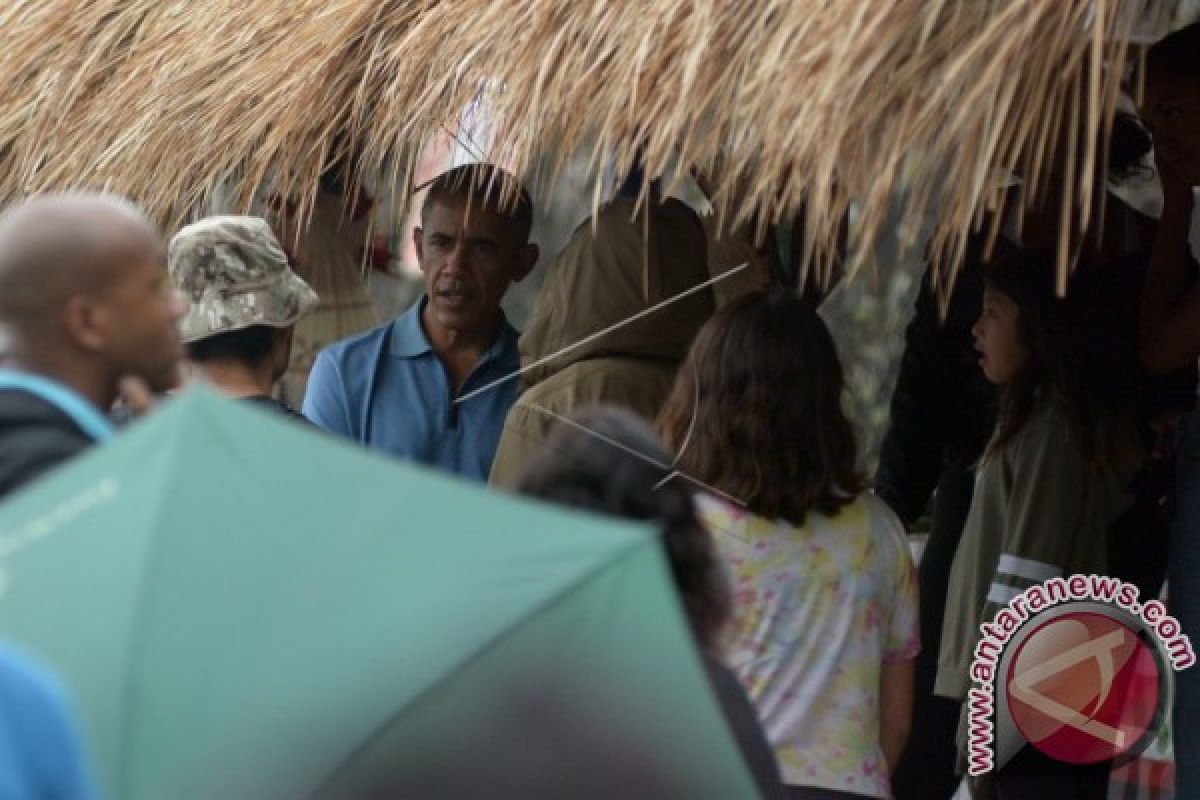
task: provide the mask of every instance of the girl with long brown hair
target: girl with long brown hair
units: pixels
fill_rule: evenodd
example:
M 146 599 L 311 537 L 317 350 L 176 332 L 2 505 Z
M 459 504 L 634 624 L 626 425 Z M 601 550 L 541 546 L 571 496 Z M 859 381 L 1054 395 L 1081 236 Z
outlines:
M 843 375 L 830 334 L 818 315 L 793 294 L 749 295 L 724 308 L 703 327 L 693 343 L 657 424 L 664 441 L 677 453 L 677 468 L 692 484 L 710 487 L 696 499 L 724 562 L 733 591 L 734 609 L 724 638 L 725 656 L 754 701 L 794 798 L 890 797 L 889 771 L 903 744 L 909 726 L 913 662 L 918 649 L 914 569 L 902 526 L 885 505 L 867 493 L 856 463 L 856 438 L 842 408 Z

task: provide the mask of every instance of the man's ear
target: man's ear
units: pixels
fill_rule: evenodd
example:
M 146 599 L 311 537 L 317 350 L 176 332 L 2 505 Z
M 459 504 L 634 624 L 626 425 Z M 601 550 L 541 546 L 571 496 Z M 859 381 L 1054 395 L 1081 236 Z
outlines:
M 422 272 L 424 271 L 423 246 L 423 229 L 418 226 L 413 228 L 413 243 L 419 266 Z
M 61 320 L 68 339 L 77 346 L 89 352 L 102 352 L 107 344 L 107 329 L 110 316 L 108 310 L 91 298 L 84 295 L 76 295 L 69 298 L 63 305 Z
M 520 247 L 517 254 L 517 264 L 512 279 L 514 283 L 520 282 L 530 274 L 536 265 L 540 254 L 540 250 L 537 244 L 530 242 Z

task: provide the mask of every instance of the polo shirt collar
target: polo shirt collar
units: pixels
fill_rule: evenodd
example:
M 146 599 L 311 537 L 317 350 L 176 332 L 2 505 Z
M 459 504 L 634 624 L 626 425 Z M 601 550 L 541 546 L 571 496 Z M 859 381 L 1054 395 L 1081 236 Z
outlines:
M 390 353 L 394 356 L 404 358 L 413 358 L 431 352 L 433 348 L 424 330 L 421 322 L 423 311 L 428 301 L 428 295 L 422 294 L 421 298 L 393 322 L 390 346 Z M 519 335 L 501 310 L 501 323 L 496 339 L 484 354 L 484 361 L 509 351 L 516 353 Z
M 432 351 L 432 346 L 422 327 L 421 318 L 424 309 L 428 301 L 427 295 L 422 294 L 421 299 L 393 322 L 390 346 L 391 355 L 404 358 L 413 358 Z

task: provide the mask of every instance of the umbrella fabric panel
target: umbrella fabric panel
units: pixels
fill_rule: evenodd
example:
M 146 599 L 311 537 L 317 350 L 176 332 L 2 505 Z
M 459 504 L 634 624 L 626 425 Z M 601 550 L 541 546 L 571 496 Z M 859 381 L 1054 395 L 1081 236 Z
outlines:
M 458 797 L 588 798 L 592 797 L 741 798 L 757 794 L 713 697 L 676 598 L 660 547 L 648 542 L 549 603 L 395 715 L 318 796 L 323 800 L 374 797 Z
M 119 710 L 106 686 L 80 691 L 84 714 L 101 748 L 100 760 L 110 797 L 183 797 L 180 781 L 211 797 L 214 764 L 233 778 L 254 783 L 260 776 L 293 775 L 297 786 L 327 771 L 356 745 L 361 729 L 374 730 L 400 707 L 508 627 L 604 564 L 650 542 L 645 530 L 487 494 L 472 486 L 382 459 L 267 414 L 201 393 L 184 399 L 22 500 L 24 505 L 0 513 L 0 531 L 10 530 L 14 513 L 54 508 L 81 478 L 67 478 L 79 469 L 95 480 L 104 476 L 140 490 L 88 511 L 9 560 L 10 594 L 0 606 L 0 630 L 40 650 L 83 687 L 101 655 L 129 677 Z M 114 592 L 104 604 L 80 593 L 100 561 L 121 567 L 106 588 L 137 586 L 138 594 Z M 106 630 L 124 623 L 132 647 L 112 648 L 100 640 L 85 653 L 72 643 L 86 630 Z M 113 750 L 122 737 L 136 758 L 122 767 Z M 51 595 L 60 608 L 50 617 L 38 608 Z M 279 731 L 296 732 L 285 742 Z
M 175 450 L 168 439 L 177 434 L 167 431 L 165 437 L 130 435 L 122 448 L 96 448 L 0 506 L 0 636 L 24 643 L 47 661 L 63 668 L 77 697 L 86 699 L 87 711 L 81 719 L 88 748 L 98 763 L 117 766 L 123 761 L 122 742 L 127 723 L 125 706 L 131 686 L 127 668 L 129 654 L 135 646 L 142 587 L 140 567 L 152 550 L 163 485 Z M 110 545 L 115 535 L 120 537 L 120 548 Z

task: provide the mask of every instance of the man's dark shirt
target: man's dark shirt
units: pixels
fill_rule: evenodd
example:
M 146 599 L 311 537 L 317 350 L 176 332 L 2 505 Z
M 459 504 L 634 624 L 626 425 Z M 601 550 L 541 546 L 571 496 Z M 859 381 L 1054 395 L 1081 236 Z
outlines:
M 90 447 L 94 442 L 69 416 L 52 404 L 31 393 L 21 389 L 0 389 L 0 502 L 18 488 Z

